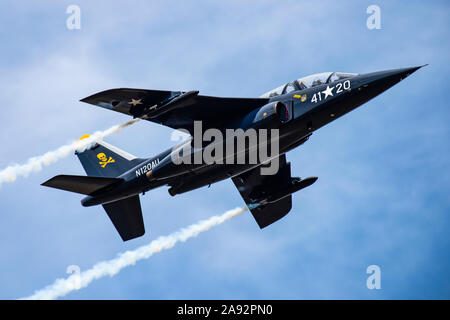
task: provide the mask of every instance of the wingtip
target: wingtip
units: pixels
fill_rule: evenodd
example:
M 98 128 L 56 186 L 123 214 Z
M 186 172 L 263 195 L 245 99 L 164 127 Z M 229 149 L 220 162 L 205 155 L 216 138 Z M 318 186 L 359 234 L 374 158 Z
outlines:
M 306 178 L 303 180 L 309 180 L 313 183 L 315 183 L 318 179 L 318 177 L 317 176 L 313 176 L 311 177 Z
M 56 176 L 51 178 L 40 184 L 41 186 L 52 187 L 48 184 L 52 183 L 50 182 L 55 179 L 55 177 L 58 177 Z
M 87 97 L 81 99 L 78 101 L 85 103 L 89 103 L 90 105 L 90 100 L 93 99 L 91 98 L 95 96 L 95 94 L 93 95 L 91 95 Z

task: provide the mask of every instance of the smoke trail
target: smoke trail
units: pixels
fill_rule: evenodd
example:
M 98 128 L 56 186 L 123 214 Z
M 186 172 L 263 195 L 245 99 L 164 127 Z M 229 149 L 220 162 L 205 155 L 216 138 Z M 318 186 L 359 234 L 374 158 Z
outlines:
M 48 152 L 40 156 L 30 158 L 25 164 L 17 164 L 11 165 L 0 171 L 0 185 L 5 182 L 14 182 L 17 178 L 19 176 L 27 177 L 30 173 L 40 171 L 43 165 L 47 166 L 58 161 L 59 160 L 66 157 L 75 150 L 82 151 L 91 144 L 119 131 L 124 128 L 137 122 L 141 119 L 137 118 L 120 125 L 115 125 L 106 130 L 96 132 L 88 138 L 81 140 L 75 141 L 67 145 L 62 146 L 56 150 Z
M 149 258 L 155 253 L 172 248 L 179 241 L 184 242 L 189 239 L 196 236 L 200 233 L 209 230 L 211 227 L 216 226 L 246 211 L 248 207 L 243 207 L 230 210 L 219 216 L 214 216 L 179 230 L 167 236 L 162 236 L 146 245 L 140 247 L 132 251 L 127 251 L 120 254 L 117 258 L 95 264 L 91 269 L 84 271 L 79 274 L 73 274 L 67 278 L 63 279 L 57 279 L 53 284 L 48 286 L 41 290 L 37 291 L 32 295 L 22 299 L 41 299 L 45 300 L 54 299 L 64 296 L 72 291 L 86 287 L 93 281 L 107 275 L 112 277 L 128 266 L 134 265 L 137 261 Z

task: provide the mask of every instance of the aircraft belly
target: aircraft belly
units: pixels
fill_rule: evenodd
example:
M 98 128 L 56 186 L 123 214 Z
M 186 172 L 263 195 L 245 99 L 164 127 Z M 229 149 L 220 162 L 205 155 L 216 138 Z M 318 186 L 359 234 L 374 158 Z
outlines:
M 227 179 L 258 166 L 260 164 L 234 165 L 215 164 L 204 167 L 194 172 L 191 172 L 172 180 L 169 184 L 172 188 L 168 190 L 171 195 L 180 194 Z

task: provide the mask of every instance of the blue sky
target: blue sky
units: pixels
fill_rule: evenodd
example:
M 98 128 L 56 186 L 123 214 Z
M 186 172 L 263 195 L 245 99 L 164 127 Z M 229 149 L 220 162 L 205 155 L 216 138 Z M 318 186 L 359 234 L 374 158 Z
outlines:
M 56 148 L 84 134 L 126 121 L 126 116 L 78 102 L 82 98 L 101 90 L 118 87 L 131 87 L 176 90 L 199 90 L 203 94 L 227 96 L 257 96 L 288 81 L 317 72 L 336 71 L 361 73 L 394 68 L 430 64 L 377 98 L 316 132 L 306 144 L 288 154 L 294 175 L 320 177 L 316 184 L 295 194 L 291 214 L 261 232 L 248 212 L 212 230 L 125 270 L 113 278 L 106 277 L 77 292 L 69 294 L 66 299 L 372 299 L 450 299 L 450 196 L 450 111 L 448 107 L 450 7 L 448 1 L 323 1 L 319 3 L 308 1 L 151 1 L 36 1 L 6 0 L 0 14 L 1 119 L 0 169 Z M 101 260 L 113 258 L 117 253 L 135 248 L 187 225 L 244 204 L 231 180 L 172 198 L 164 187 L 148 193 L 141 199 L 147 232 L 144 237 L 123 244 L 101 207 L 83 208 L 78 195 L 41 187 L 40 183 L 57 174 L 85 174 L 76 157 L 72 156 L 46 168 L 41 172 L 0 187 L 0 298 L 12 299 L 26 296 L 66 275 L 67 266 L 77 264 L 84 270 Z M 106 141 L 139 156 L 151 156 L 170 146 L 171 130 L 152 123 L 139 123 L 111 137 Z M 381 290 L 367 290 L 366 285 L 366 268 L 373 263 L 381 267 Z M 368 30 L 366 8 L 373 3 L 381 7 L 381 30 Z M 68 30 L 66 9 L 72 3 L 81 7 L 81 30 Z

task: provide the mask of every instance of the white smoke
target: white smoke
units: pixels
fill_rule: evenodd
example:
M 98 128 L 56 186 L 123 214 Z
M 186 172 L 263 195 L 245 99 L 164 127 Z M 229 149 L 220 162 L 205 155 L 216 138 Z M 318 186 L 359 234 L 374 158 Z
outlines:
M 60 147 L 54 151 L 50 151 L 42 155 L 30 158 L 28 160 L 25 164 L 17 164 L 11 165 L 0 171 L 0 185 L 5 182 L 14 182 L 19 176 L 26 177 L 31 173 L 41 171 L 43 166 L 48 166 L 53 163 L 68 156 L 68 155 L 77 150 L 81 152 L 94 142 L 99 141 L 112 134 L 118 132 L 122 129 L 139 121 L 141 119 L 137 118 L 120 125 L 115 125 L 104 131 L 97 131 L 88 138 L 82 139 Z
M 246 211 L 248 207 L 243 207 L 230 210 L 219 216 L 214 216 L 179 230 L 167 236 L 162 236 L 146 245 L 140 247 L 132 251 L 127 251 L 118 255 L 118 257 L 107 261 L 103 261 L 96 264 L 90 269 L 77 274 L 73 274 L 67 278 L 63 279 L 57 279 L 53 284 L 48 286 L 41 290 L 37 291 L 32 295 L 23 299 L 33 300 L 37 299 L 46 300 L 55 299 L 66 295 L 71 292 L 88 286 L 92 281 L 108 275 L 112 277 L 121 271 L 125 267 L 133 265 L 140 260 L 146 259 L 150 257 L 154 254 L 163 250 L 172 248 L 178 242 L 184 242 L 189 239 L 196 236 L 200 233 L 208 230 L 212 227 L 220 224 Z

